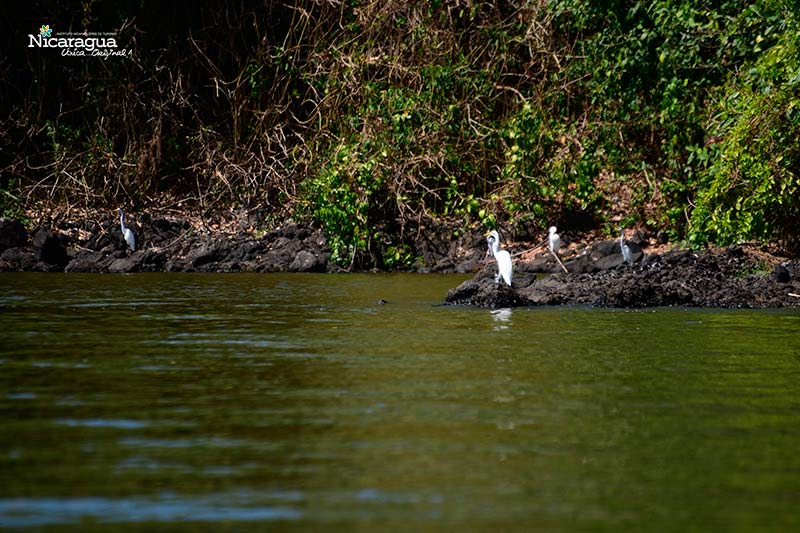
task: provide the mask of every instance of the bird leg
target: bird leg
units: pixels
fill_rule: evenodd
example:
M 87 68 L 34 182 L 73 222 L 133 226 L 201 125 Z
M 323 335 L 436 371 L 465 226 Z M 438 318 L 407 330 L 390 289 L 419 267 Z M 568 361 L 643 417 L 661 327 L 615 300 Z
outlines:
M 552 250 L 550 250 L 551 253 L 561 267 L 564 271 L 566 273 L 568 273 L 568 271 L 564 265 L 561 261 L 556 253 Z

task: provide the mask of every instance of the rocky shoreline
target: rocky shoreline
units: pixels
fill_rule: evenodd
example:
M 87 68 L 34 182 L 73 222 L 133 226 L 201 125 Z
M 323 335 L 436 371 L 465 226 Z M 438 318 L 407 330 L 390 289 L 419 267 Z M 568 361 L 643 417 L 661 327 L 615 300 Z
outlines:
M 495 266 L 491 265 L 449 292 L 444 304 L 485 308 L 519 307 L 549 305 L 588 305 L 598 307 L 629 308 L 672 306 L 719 308 L 775 308 L 800 306 L 800 262 L 786 262 L 772 264 L 752 251 L 740 246 L 697 251 L 679 250 L 650 254 L 637 250 L 634 265 L 624 265 L 618 241 L 600 241 L 572 259 L 564 262 L 569 273 L 538 276 L 545 272 L 553 272 L 541 260 L 517 265 L 519 274 L 511 287 L 494 282 Z
M 673 250 L 645 253 L 643 239 L 629 241 L 635 262 L 632 266 L 624 264 L 618 240 L 601 240 L 589 245 L 573 246 L 563 262 L 569 273 L 562 273 L 554 258 L 539 247 L 539 254 L 524 254 L 515 261 L 513 288 L 494 282 L 495 264 L 486 257 L 486 242 L 480 230 L 460 233 L 444 226 L 430 225 L 413 239 L 413 248 L 418 258 L 412 269 L 417 272 L 478 273 L 448 293 L 444 305 L 490 308 L 569 304 L 627 308 L 665 306 L 733 308 L 800 307 L 800 261 L 785 261 L 742 246 L 695 251 Z M 28 231 L 19 221 L 0 218 L 0 271 L 116 273 L 139 272 L 336 272 L 344 270 L 331 260 L 331 251 L 322 232 L 306 225 L 289 222 L 269 232 L 219 231 L 177 217 L 141 215 L 131 224 L 137 239 L 137 251 L 128 251 L 116 218 L 109 216 L 100 221 L 62 222 Z M 535 239 L 516 236 L 522 243 Z
M 128 226 L 135 232 L 137 251 L 128 250 L 116 216 L 106 216 L 101 220 L 64 221 L 54 224 L 44 224 L 28 232 L 20 222 L 10 219 L 0 219 L 0 271 L 75 272 L 100 273 L 171 272 L 337 272 L 345 270 L 331 260 L 331 251 L 321 230 L 289 221 L 272 231 L 260 232 L 240 227 L 225 231 L 177 217 L 154 216 L 144 213 L 128 221 Z M 473 272 L 484 257 L 483 237 L 479 231 L 455 236 L 451 230 L 442 226 L 418 233 L 413 246 L 419 258 L 412 269 L 419 272 Z
M 0 219 L 0 271 L 82 272 L 93 273 L 178 272 L 325 272 L 335 267 L 330 264 L 330 251 L 321 232 L 296 224 L 289 224 L 258 237 L 248 232 L 225 233 L 197 228 L 184 219 L 142 215 L 132 226 L 137 240 L 137 251 L 129 251 L 115 219 L 102 222 L 64 223 L 55 228 L 40 228 L 28 235 L 25 229 L 18 221 Z

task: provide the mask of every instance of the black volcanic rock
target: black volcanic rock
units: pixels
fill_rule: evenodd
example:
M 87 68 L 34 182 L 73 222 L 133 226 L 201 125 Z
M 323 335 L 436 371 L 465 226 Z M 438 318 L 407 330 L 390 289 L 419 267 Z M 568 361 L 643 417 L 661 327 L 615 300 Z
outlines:
M 780 283 L 789 283 L 791 280 L 791 276 L 789 270 L 784 266 L 779 264 L 774 266 L 773 271 L 773 275 L 775 280 Z
M 33 242 L 35 257 L 38 260 L 50 265 L 62 267 L 66 266 L 69 260 L 66 248 L 60 236 L 48 230 L 40 229 L 34 236 Z
M 485 270 L 474 278 L 463 283 L 457 287 L 449 291 L 445 300 L 445 304 L 452 305 L 496 309 L 501 308 L 520 307 L 534 305 L 531 301 L 513 288 L 501 282 L 495 282 L 493 275 L 485 275 L 489 272 Z
M 27 242 L 28 235 L 26 229 L 18 220 L 4 218 L 0 220 L 0 253 L 7 249 L 24 246 Z
M 518 300 L 507 302 L 489 292 L 485 285 L 492 281 L 490 267 L 448 293 L 445 303 L 482 307 L 512 306 L 516 303 L 523 305 L 556 305 L 577 304 L 604 307 L 639 308 L 643 307 L 676 306 L 729 308 L 800 307 L 800 298 L 791 295 L 800 294 L 800 283 L 797 279 L 798 263 L 781 265 L 772 272 L 750 273 L 758 270 L 759 259 L 749 257 L 739 248 L 700 251 L 682 250 L 647 256 L 632 266 L 622 265 L 620 255 L 609 246 L 606 250 L 612 253 L 594 261 L 582 259 L 592 266 L 589 272 L 552 275 L 525 286 L 518 284 Z M 598 268 L 604 265 L 610 266 L 603 271 Z

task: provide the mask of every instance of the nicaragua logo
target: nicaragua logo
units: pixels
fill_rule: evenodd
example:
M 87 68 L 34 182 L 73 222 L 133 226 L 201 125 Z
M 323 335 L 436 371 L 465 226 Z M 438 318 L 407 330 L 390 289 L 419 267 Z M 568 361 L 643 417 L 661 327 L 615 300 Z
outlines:
M 116 39 L 112 34 L 88 33 L 68 33 L 58 37 L 54 36 L 53 29 L 48 25 L 42 25 L 37 35 L 28 34 L 28 48 L 49 48 L 60 49 L 62 56 L 86 56 L 86 55 L 107 57 L 112 56 L 127 56 L 127 49 L 118 50 Z

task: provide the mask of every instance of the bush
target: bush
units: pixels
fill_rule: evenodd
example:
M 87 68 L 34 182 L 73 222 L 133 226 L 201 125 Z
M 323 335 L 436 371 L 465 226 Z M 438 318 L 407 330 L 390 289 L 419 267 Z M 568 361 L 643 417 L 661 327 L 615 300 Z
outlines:
M 698 206 L 691 220 L 694 242 L 790 233 L 794 206 L 785 198 L 796 189 L 796 155 L 789 140 L 796 136 L 795 81 L 796 22 L 783 0 L 674 0 L 636 1 L 408 2 L 401 0 L 293 3 L 257 0 L 232 6 L 220 2 L 198 5 L 150 2 L 87 3 L 78 11 L 45 0 L 16 5 L 25 21 L 50 12 L 56 31 L 119 30 L 119 41 L 133 50 L 128 61 L 71 61 L 33 49 L 10 55 L 0 82 L 0 100 L 9 112 L 1 117 L 0 172 L 14 177 L 13 194 L 39 208 L 41 201 L 92 207 L 178 203 L 210 214 L 236 211 L 233 207 L 262 208 L 272 221 L 299 215 L 324 228 L 340 265 L 395 267 L 414 261 L 407 229 L 434 218 L 467 225 L 530 224 L 532 232 L 579 218 L 602 224 L 646 225 L 683 238 L 692 197 Z M 0 35 L 5 46 L 20 46 L 22 29 Z M 2 182 L 7 202 L 12 184 Z
M 766 51 L 739 76 L 733 77 L 726 86 L 712 119 L 709 129 L 714 139 L 718 139 L 716 147 L 717 154 L 706 172 L 692 217 L 692 241 L 699 242 L 709 240 L 722 244 L 743 240 L 782 238 L 790 248 L 799 248 L 797 222 L 800 213 L 800 143 L 800 32 L 790 17 L 777 43 Z

